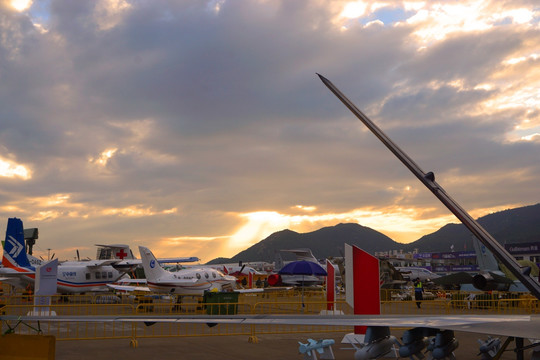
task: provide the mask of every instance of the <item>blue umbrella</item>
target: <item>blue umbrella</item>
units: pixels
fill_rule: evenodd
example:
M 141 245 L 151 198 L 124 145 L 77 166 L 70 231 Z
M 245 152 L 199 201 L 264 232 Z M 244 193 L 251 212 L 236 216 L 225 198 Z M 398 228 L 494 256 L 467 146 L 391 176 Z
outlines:
M 302 275 L 302 279 L 304 275 L 327 276 L 327 272 L 322 266 L 317 263 L 311 261 L 302 260 L 291 262 L 284 266 L 278 273 L 285 275 Z M 302 285 L 302 308 L 304 308 L 304 288 Z
M 310 261 L 303 260 L 299 261 L 294 261 L 287 264 L 280 270 L 279 269 L 279 274 L 292 275 L 308 275 L 323 276 L 327 276 L 327 272 L 322 266 L 317 263 Z

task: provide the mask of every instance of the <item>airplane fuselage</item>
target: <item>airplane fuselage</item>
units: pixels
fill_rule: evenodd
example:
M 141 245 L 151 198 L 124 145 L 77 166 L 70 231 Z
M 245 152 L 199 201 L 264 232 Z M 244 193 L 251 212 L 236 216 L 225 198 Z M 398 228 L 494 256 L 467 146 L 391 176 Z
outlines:
M 94 269 L 89 269 L 84 265 L 78 265 L 75 263 L 66 263 L 58 266 L 57 285 L 57 293 L 77 293 L 107 291 L 111 290 L 106 285 L 116 281 L 126 274 L 120 272 L 111 266 L 104 266 Z M 22 285 L 34 285 L 35 281 L 35 275 L 33 271 L 20 267 L 12 268 L 20 274 L 18 278 Z
M 220 291 L 226 288 L 234 289 L 236 281 L 235 277 L 225 275 L 219 271 L 211 268 L 199 268 L 185 269 L 168 274 L 152 281 L 146 282 L 149 289 L 156 292 L 189 295 L 201 295 L 206 291 L 216 289 Z

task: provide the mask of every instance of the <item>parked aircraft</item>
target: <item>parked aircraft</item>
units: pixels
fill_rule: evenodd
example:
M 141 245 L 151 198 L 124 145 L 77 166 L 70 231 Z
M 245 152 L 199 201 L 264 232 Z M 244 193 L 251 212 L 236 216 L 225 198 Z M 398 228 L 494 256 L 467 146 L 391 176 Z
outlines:
M 63 262 L 58 265 L 58 272 L 57 291 L 60 293 L 80 293 L 87 292 L 108 291 L 107 283 L 112 283 L 124 277 L 129 277 L 124 271 L 120 271 L 111 265 L 119 262 L 115 260 L 97 260 L 95 261 Z M 8 221 L 2 261 L 3 268 L 0 268 L 0 275 L 4 281 L 16 286 L 20 286 L 33 285 L 35 281 L 35 266 L 31 265 L 26 252 L 25 247 L 23 229 L 23 221 L 17 218 L 9 218 Z M 125 269 L 128 270 L 134 265 L 128 266 L 126 264 Z
M 477 257 L 477 261 L 480 271 L 476 274 L 472 275 L 466 272 L 460 272 L 437 278 L 433 282 L 438 285 L 449 286 L 460 286 L 461 290 L 473 290 L 490 291 L 494 290 L 499 291 L 508 291 L 527 292 L 528 290 L 520 281 L 516 280 L 507 269 L 503 270 L 491 251 L 482 244 L 473 236 L 473 244 Z M 538 277 L 539 271 L 537 265 L 533 263 L 524 265 L 529 267 L 530 275 Z
M 207 267 L 195 267 L 182 269 L 175 272 L 168 271 L 163 268 L 150 250 L 144 246 L 139 246 L 142 263 L 146 278 L 146 286 L 139 286 L 135 287 L 124 285 L 109 284 L 110 288 L 123 291 L 132 291 L 136 290 L 149 292 L 151 291 L 163 293 L 185 295 L 203 295 L 205 291 L 214 289 L 221 291 L 228 289 L 233 290 L 236 286 L 236 278 L 233 276 L 225 275 L 221 272 L 215 269 Z
M 251 266 L 238 264 L 239 265 L 225 264 L 209 264 L 205 265 L 185 265 L 181 267 L 186 269 L 193 268 L 209 268 L 217 270 L 222 272 L 223 274 L 237 277 L 240 276 L 248 276 L 249 274 L 262 276 L 266 274 L 260 272 Z
M 82 321 L 103 323 L 126 322 L 168 322 L 226 324 L 262 325 L 266 324 L 279 325 L 358 326 L 368 326 L 363 350 L 355 359 L 372 359 L 370 349 L 376 349 L 376 354 L 384 353 L 380 346 L 388 338 L 388 327 L 399 328 L 413 328 L 403 333 L 403 344 L 399 344 L 400 357 L 423 358 L 426 346 L 425 336 L 432 336 L 433 340 L 427 347 L 432 358 L 441 359 L 451 358 L 453 350 L 458 346 L 453 336 L 453 331 L 459 331 L 504 336 L 511 338 L 521 339 L 519 348 L 515 350 L 517 357 L 523 356 L 523 338 L 540 339 L 540 317 L 529 315 L 443 315 L 423 316 L 417 315 L 399 315 L 273 315 L 198 315 L 158 316 L 89 316 L 67 317 L 63 316 L 45 317 L 10 315 L 0 315 L 1 321 L 32 321 L 51 322 Z M 425 173 L 400 149 L 330 82 L 325 77 L 319 76 L 325 84 L 425 185 L 489 248 L 494 252 L 531 291 L 536 298 L 540 300 L 540 290 L 538 284 L 529 280 L 527 273 L 521 274 L 514 263 L 501 248 L 493 244 L 491 236 L 467 213 L 447 195 L 440 185 L 434 182 L 433 173 Z M 502 347 L 497 356 L 501 355 L 506 347 Z
M 420 267 L 416 267 L 410 266 L 412 267 L 395 267 L 401 273 L 404 280 L 413 281 L 418 278 L 423 282 L 427 282 L 432 281 L 440 277 L 441 276 L 432 272 L 427 269 Z
M 134 257 L 133 253 L 128 245 L 124 244 L 113 244 L 109 245 L 99 244 L 95 244 L 98 248 L 97 253 L 97 260 L 118 260 L 123 261 L 127 264 L 142 264 L 141 260 Z M 177 263 L 184 263 L 197 262 L 201 259 L 197 257 L 173 257 L 171 258 L 159 258 L 157 259 L 160 264 Z M 123 264 L 121 261 L 119 264 Z

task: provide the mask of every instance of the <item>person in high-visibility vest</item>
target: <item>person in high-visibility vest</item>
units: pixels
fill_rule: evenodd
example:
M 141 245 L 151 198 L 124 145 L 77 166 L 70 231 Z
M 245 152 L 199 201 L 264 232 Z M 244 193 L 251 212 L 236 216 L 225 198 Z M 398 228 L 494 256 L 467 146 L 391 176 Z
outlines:
M 418 308 L 421 308 L 421 300 L 423 300 L 423 291 L 424 293 L 423 285 L 419 278 L 416 278 L 415 282 L 414 283 L 414 288 L 416 304 Z

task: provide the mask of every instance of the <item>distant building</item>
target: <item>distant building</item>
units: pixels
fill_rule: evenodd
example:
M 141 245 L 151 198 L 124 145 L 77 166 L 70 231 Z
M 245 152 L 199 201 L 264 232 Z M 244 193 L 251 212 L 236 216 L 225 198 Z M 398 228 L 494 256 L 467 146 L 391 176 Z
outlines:
M 416 248 L 414 251 L 405 253 L 403 250 L 394 250 L 382 252 L 375 252 L 376 257 L 388 259 L 394 267 L 399 267 L 412 266 L 425 268 L 435 273 L 470 272 L 476 272 L 479 270 L 477 264 L 476 253 L 472 251 L 438 252 L 420 253 Z M 540 268 L 540 242 L 533 242 L 531 243 L 517 243 L 505 245 L 506 250 L 518 260 L 529 260 L 536 263 Z
M 540 267 L 540 242 L 530 242 L 526 243 L 505 244 L 505 249 L 511 254 L 518 260 L 527 260 L 531 261 L 535 263 Z

